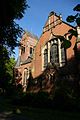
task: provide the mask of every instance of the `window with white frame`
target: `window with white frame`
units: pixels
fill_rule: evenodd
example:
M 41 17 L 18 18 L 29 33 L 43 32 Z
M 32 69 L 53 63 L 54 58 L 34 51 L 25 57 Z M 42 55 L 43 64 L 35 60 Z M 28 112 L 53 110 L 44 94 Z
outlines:
M 60 39 L 58 43 L 58 39 L 51 39 L 53 40 L 49 41 L 50 45 L 48 49 L 48 43 L 44 46 L 44 53 L 43 51 L 44 55 L 43 53 L 44 56 L 41 56 L 44 58 L 41 58 L 45 61 L 43 63 L 45 64 L 41 66 L 45 66 L 44 67 L 45 69 L 46 67 L 47 66 L 49 62 L 53 63 L 61 67 L 62 66 L 65 64 L 66 60 L 66 56 L 65 53 L 66 55 L 65 49 L 60 47 L 61 46 L 61 42 Z M 47 47 L 45 47 L 46 45 Z M 49 51 L 49 49 L 50 49 L 50 50 Z M 49 58 L 48 59 L 48 57 L 49 57 Z M 43 67 L 42 67 L 42 68 L 43 68 Z
M 26 85 L 26 81 L 28 80 L 29 76 L 29 71 L 26 67 L 24 70 L 23 83 L 23 85 Z
M 53 63 L 58 64 L 59 62 L 59 57 L 58 59 L 59 54 L 58 49 L 58 44 L 53 42 L 53 44 L 51 44 L 50 53 L 50 62 Z

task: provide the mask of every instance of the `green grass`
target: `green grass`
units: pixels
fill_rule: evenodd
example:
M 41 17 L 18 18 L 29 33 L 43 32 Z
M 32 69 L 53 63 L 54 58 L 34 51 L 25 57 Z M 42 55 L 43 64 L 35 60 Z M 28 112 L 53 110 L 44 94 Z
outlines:
M 26 114 L 27 117 L 32 119 L 33 120 L 79 120 L 80 119 L 80 115 L 78 111 L 78 113 L 76 112 L 64 112 L 56 110 L 44 109 L 38 109 L 30 108 L 32 109 L 29 108 L 25 109 L 27 108 L 24 109 L 23 107 L 22 112 L 23 110 L 22 114 L 25 116 Z
M 1 98 L 0 101 L 0 114 L 1 114 L 5 113 L 6 115 L 6 116 L 5 120 L 7 120 L 8 117 L 9 119 L 10 120 L 80 120 L 80 113 L 78 112 L 70 112 L 62 111 L 58 110 L 46 109 L 32 108 L 24 106 L 24 107 L 19 106 L 15 106 L 11 105 L 10 100 Z

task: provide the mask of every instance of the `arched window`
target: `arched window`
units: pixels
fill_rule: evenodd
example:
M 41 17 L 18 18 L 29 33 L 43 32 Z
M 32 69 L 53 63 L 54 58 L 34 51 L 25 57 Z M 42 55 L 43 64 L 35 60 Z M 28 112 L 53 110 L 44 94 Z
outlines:
M 44 69 L 48 64 L 48 50 L 46 48 L 44 51 Z
M 62 65 L 64 65 L 66 61 L 66 53 L 64 48 L 61 48 L 61 53 Z
M 29 76 L 29 71 L 26 67 L 24 70 L 24 76 L 23 81 L 23 85 L 26 85 L 26 81 L 28 80 Z
M 43 71 L 45 67 L 46 69 L 46 65 L 47 66 L 49 62 L 53 63 L 60 67 L 63 67 L 61 66 L 65 65 L 66 61 L 66 53 L 65 48 L 63 48 L 61 47 L 61 43 L 60 39 L 54 38 L 55 39 L 51 39 L 49 42 L 49 46 L 47 42 L 43 50 L 43 56 L 42 54 L 43 59 L 42 57 L 43 61 L 43 65 L 42 63 Z
M 53 63 L 58 64 L 59 62 L 58 47 L 58 44 L 54 43 L 51 45 L 50 52 L 50 62 Z

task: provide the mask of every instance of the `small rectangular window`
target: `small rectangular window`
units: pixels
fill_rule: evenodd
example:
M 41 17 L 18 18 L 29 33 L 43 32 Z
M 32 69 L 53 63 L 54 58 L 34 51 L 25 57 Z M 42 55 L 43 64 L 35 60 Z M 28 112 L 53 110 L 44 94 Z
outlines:
M 32 53 L 33 52 L 31 46 L 30 48 L 30 56 Z
M 25 47 L 23 46 L 21 46 L 21 54 L 25 53 Z
M 34 55 L 33 54 L 33 50 L 34 50 L 31 46 L 30 49 L 30 56 Z

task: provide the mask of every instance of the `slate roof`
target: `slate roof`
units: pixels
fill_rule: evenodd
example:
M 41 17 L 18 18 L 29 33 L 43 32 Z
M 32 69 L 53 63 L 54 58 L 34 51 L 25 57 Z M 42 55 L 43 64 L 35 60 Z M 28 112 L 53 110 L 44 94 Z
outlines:
M 15 67 L 15 68 L 20 66 L 21 61 L 21 57 L 19 56 L 16 62 Z
M 27 59 L 27 60 L 21 62 L 21 65 L 30 63 L 31 61 L 32 63 L 32 57 L 29 56 Z

